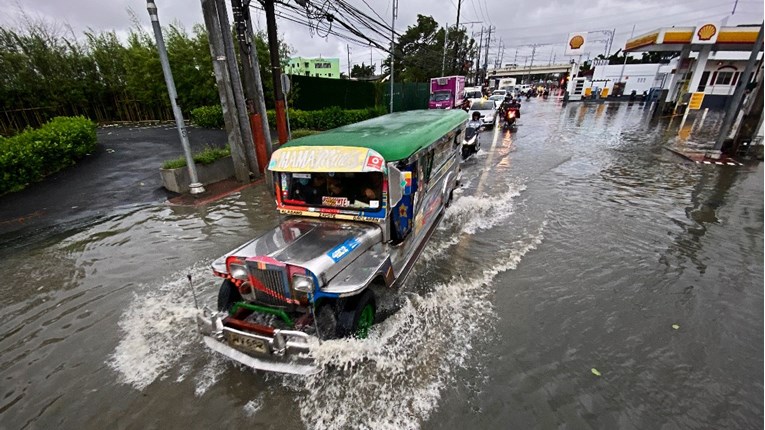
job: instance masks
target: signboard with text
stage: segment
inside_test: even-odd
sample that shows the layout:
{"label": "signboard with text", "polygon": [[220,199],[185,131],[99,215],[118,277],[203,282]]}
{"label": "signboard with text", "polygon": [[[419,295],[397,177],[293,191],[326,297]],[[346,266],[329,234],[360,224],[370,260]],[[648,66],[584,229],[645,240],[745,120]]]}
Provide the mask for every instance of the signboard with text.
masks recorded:
{"label": "signboard with text", "polygon": [[700,109],[703,102],[705,93],[703,92],[696,92],[692,93],[689,101],[688,108],[690,110],[696,110]]}

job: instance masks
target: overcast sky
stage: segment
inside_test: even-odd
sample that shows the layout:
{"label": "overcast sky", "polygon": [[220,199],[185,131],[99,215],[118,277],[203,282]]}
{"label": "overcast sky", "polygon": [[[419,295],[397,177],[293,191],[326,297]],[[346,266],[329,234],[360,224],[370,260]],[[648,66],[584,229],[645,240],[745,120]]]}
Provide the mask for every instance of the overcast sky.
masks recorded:
{"label": "overcast sky", "polygon": [[[593,57],[604,52],[605,44],[594,40],[608,38],[597,30],[616,30],[612,53],[623,46],[635,27],[635,35],[666,26],[691,26],[706,20],[719,21],[727,17],[729,26],[745,23],[758,24],[763,20],[763,0],[755,0],[574,0],[400,0],[395,25],[396,32],[402,32],[415,23],[417,14],[430,15],[440,24],[455,24],[457,13],[457,2],[461,1],[460,20],[472,34],[493,27],[489,58],[491,64],[500,53],[499,43],[505,46],[502,62],[523,64],[530,59],[532,52],[531,44],[539,44],[534,53],[534,64],[569,61],[563,54],[566,37],[571,32],[590,32],[587,49]],[[133,10],[142,25],[151,31],[145,0],[39,0],[23,3],[18,0],[0,0],[0,26],[19,26],[22,12],[32,19],[46,21],[63,29],[67,24],[80,36],[84,30],[114,30],[121,35],[126,35],[132,25],[129,10]],[[335,36],[321,37],[307,27],[282,18],[277,18],[279,33],[293,49],[295,56],[312,57],[319,56],[340,58],[341,71],[347,71],[347,45],[350,45],[350,63],[355,64],[373,61],[379,67],[383,52]],[[194,24],[203,23],[200,0],[156,0],[161,24],[181,23],[189,31]],[[391,0],[347,0],[360,10],[373,17],[380,16],[389,24],[391,19]],[[252,10],[255,27],[265,29],[265,19],[262,11]],[[334,0],[314,0],[317,5],[334,5]],[[289,10],[284,6],[277,5],[277,12]],[[296,0],[276,0],[295,5]],[[385,43],[381,36],[374,36],[375,40]]]}

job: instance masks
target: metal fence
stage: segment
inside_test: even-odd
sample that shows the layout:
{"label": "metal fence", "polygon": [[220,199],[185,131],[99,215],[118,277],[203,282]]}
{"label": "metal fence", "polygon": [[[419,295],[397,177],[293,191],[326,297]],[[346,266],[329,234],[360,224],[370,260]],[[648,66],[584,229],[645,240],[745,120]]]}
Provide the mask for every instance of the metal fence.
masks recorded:
{"label": "metal fence", "polygon": [[[395,112],[419,109],[427,109],[430,90],[429,83],[394,83],[394,96],[393,111]],[[390,84],[384,84],[383,100],[382,104],[388,107],[390,106]]]}
{"label": "metal fence", "polygon": [[361,109],[375,106],[378,98],[376,84],[371,82],[324,78],[296,75],[290,75],[291,85],[291,91],[288,97],[290,108],[305,110],[318,110],[334,106],[344,109]]}

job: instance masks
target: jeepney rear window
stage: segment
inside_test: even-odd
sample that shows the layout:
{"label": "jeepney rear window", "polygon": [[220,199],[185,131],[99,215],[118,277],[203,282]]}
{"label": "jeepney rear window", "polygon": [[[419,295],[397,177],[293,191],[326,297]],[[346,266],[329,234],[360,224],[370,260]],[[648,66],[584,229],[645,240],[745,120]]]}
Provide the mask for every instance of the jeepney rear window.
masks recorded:
{"label": "jeepney rear window", "polygon": [[383,174],[379,172],[357,172],[349,173],[345,172],[329,173],[294,173],[282,172],[280,176],[282,199],[284,204],[300,206],[342,208],[354,208],[377,211],[383,207]]}

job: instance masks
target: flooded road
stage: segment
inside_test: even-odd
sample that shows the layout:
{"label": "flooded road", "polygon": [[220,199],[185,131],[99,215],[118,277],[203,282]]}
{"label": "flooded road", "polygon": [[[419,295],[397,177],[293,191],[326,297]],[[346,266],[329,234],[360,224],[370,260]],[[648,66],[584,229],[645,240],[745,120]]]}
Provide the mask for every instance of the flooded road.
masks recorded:
{"label": "flooded road", "polygon": [[191,274],[202,302],[214,307],[218,284],[207,269],[212,260],[279,222],[271,198],[261,185],[202,208],[181,208],[155,204],[134,205],[45,236],[28,235],[6,243],[0,251],[0,429],[41,428],[230,428],[241,425],[277,429],[408,428],[757,428],[763,421],[763,165],[735,167],[688,164],[662,147],[677,134],[676,127],[649,125],[639,104],[562,105],[554,99],[526,101],[517,134],[499,130],[483,134],[481,151],[463,164],[463,185],[403,289],[380,303],[393,314],[375,328],[368,339],[325,342],[317,354],[326,371],[309,378],[256,373],[211,355],[195,334],[193,298],[185,275]]}

